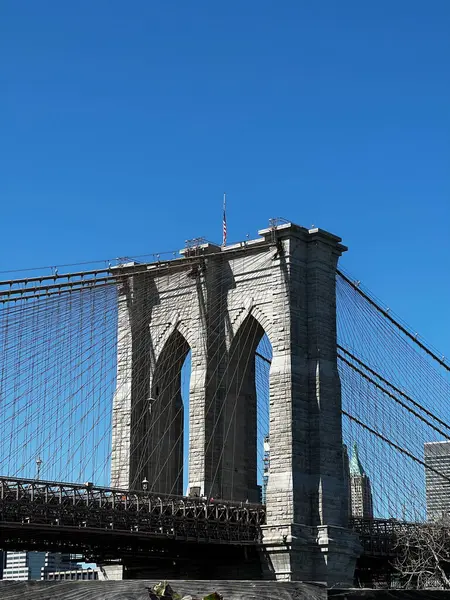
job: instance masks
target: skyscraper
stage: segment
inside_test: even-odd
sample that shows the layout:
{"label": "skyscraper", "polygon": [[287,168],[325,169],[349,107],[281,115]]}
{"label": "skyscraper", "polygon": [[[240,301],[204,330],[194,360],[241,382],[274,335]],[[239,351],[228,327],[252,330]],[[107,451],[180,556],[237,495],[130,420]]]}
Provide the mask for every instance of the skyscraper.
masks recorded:
{"label": "skyscraper", "polygon": [[429,442],[424,444],[424,457],[426,467],[432,467],[433,470],[425,467],[426,495],[427,519],[434,520],[450,516],[450,441],[444,441],[442,442]]}
{"label": "skyscraper", "polygon": [[355,441],[352,449],[352,453],[349,465],[350,479],[351,513],[351,517],[360,517],[373,518],[373,505],[370,479],[366,474],[359,458],[357,445]]}
{"label": "skyscraper", "polygon": [[351,500],[350,477],[350,469],[349,467],[350,463],[347,446],[343,443],[342,459],[343,457],[343,472],[345,484],[345,492],[347,496],[345,500],[347,506],[347,510],[348,518],[352,516]]}

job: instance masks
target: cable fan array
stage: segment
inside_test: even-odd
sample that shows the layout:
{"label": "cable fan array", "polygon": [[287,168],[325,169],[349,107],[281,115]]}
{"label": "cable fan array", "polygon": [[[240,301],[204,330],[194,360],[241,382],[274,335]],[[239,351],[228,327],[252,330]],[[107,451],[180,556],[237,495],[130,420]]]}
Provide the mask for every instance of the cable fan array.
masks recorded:
{"label": "cable fan array", "polygon": [[[128,344],[129,332],[118,324],[118,291],[123,282],[116,273],[102,273],[101,281],[91,280],[90,285],[60,290],[53,282],[50,293],[40,284],[25,297],[0,302],[0,475],[61,481],[91,481],[98,485],[109,485],[112,453],[112,411],[114,394],[121,394],[128,381],[118,376],[118,352],[126,348],[133,356],[133,393],[144,409],[136,411],[129,461],[137,464],[136,472],[145,472],[149,465],[153,465],[151,486],[166,486],[170,477],[169,491],[187,488],[189,436],[189,394],[200,385],[198,372],[191,368],[191,351],[183,334],[176,330],[167,341],[155,367],[161,372],[158,391],[149,389],[148,366],[153,359],[145,330],[151,325],[154,304],[151,285],[135,297],[133,329],[144,332]],[[342,386],[343,434],[347,447],[357,443],[362,464],[370,477],[375,517],[420,520],[426,517],[425,471],[424,443],[450,440],[447,403],[450,396],[449,367],[358,286],[338,272],[337,283],[338,364]],[[205,417],[211,420],[210,436],[206,441],[206,452],[215,447],[209,475],[212,482],[226,479],[232,487],[242,434],[237,414],[246,370],[252,370],[257,394],[255,460],[258,484],[264,484],[265,439],[269,431],[269,370],[272,353],[269,340],[256,319],[248,319],[240,328],[229,348],[223,335],[215,348],[216,355],[228,355],[228,368],[217,360],[217,368],[209,371],[206,385],[214,390]],[[271,299],[271,258],[266,255],[244,255],[235,271],[235,303],[245,305],[245,290],[239,291],[239,279],[249,272],[258,273],[262,303]],[[227,314],[226,297],[229,275],[225,270],[209,283],[208,294],[223,299],[210,305],[203,317],[209,321],[209,334],[214,336],[236,316]],[[166,270],[145,276],[171,279],[172,285],[166,289],[174,305],[183,304],[185,314],[194,314],[198,296],[186,293],[189,277],[178,261],[174,270],[168,261]],[[442,480],[450,483],[448,473],[433,467]],[[177,474],[169,473],[170,464],[177,464]],[[180,460],[170,462],[176,452]],[[217,398],[233,398],[222,403]]]}
{"label": "cable fan array", "polygon": [[0,474],[9,476],[36,477],[38,469],[41,478],[52,480],[107,482],[110,445],[111,400],[114,389],[116,366],[115,358],[117,322],[116,287],[110,286],[78,290],[74,292],[0,304],[0,403],[2,417],[0,421]]}
{"label": "cable fan array", "polygon": [[441,485],[450,483],[448,466],[430,467],[424,456],[424,443],[450,440],[450,428],[448,416],[448,399],[450,395],[449,366],[382,307],[368,293],[342,273],[337,274],[338,363],[342,387],[343,433],[345,443],[350,448],[356,441],[362,464],[371,482],[375,517],[419,521],[426,519],[426,470],[433,469]]}
{"label": "cable fan array", "polygon": [[[60,481],[91,481],[97,485],[110,485],[111,477],[113,396],[121,392],[122,382],[117,372],[117,354],[129,332],[118,326],[118,291],[124,282],[113,275],[104,275],[98,285],[94,279],[88,287],[59,290],[53,282],[50,294],[40,285],[38,292],[0,303],[0,475]],[[160,367],[166,373],[162,380],[171,393],[182,399],[175,411],[171,402],[159,407],[153,403],[152,411],[158,417],[150,424],[148,410],[141,411],[135,426],[136,438],[131,445],[133,455],[128,459],[140,462],[139,469],[145,471],[146,463],[152,460],[159,468],[156,479],[165,476],[172,452],[182,452],[180,472],[184,491],[187,484],[189,429],[189,390],[199,384],[190,376],[191,352],[183,335],[173,335],[167,342]],[[254,364],[257,399],[257,421],[256,464],[259,484],[263,483],[264,459],[263,443],[269,428],[268,376],[271,348],[267,336],[254,324],[242,332],[243,344],[251,337],[258,351],[244,360]],[[222,406],[212,403],[208,410],[213,411],[213,436],[221,436],[224,456],[215,465],[212,480],[220,478],[219,465],[234,458],[225,455],[233,445],[233,437],[240,433],[227,425],[236,409],[232,402]],[[149,401],[148,384],[142,377],[150,359],[145,335],[141,335],[128,350],[134,355],[133,377],[138,387],[137,395],[144,404]],[[240,385],[236,372],[229,369],[225,373],[217,371],[210,373],[211,384],[239,397]],[[136,299],[143,304],[135,310],[134,328],[150,326],[152,308],[151,291]],[[265,261],[270,267],[270,258],[249,256],[242,259],[242,274],[249,269],[264,271]],[[225,306],[222,302],[206,315],[216,329],[223,325]],[[180,281],[170,293],[180,296],[174,302],[193,302],[195,298],[185,299],[181,282],[186,273],[179,269]],[[176,438],[163,435],[181,419]],[[217,277],[212,294],[224,286],[224,277]],[[160,437],[152,440],[150,452],[141,452],[157,431]],[[261,281],[269,293],[269,268]],[[231,359],[240,352],[238,344],[229,349]],[[161,388],[153,402],[166,398]],[[224,340],[215,351],[227,352]],[[242,368],[242,361],[237,361],[235,369]]]}

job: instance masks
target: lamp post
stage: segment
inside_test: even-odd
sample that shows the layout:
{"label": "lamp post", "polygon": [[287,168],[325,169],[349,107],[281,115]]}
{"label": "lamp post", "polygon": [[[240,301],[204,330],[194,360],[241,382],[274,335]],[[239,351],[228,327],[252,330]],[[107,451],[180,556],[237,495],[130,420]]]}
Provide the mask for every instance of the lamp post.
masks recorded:
{"label": "lamp post", "polygon": [[146,477],[145,476],[142,482],[142,488],[144,492],[147,492],[148,490],[148,481]]}
{"label": "lamp post", "polygon": [[37,473],[36,474],[36,480],[39,480],[40,476],[40,471],[42,463],[42,461],[40,457],[39,456],[36,460]]}

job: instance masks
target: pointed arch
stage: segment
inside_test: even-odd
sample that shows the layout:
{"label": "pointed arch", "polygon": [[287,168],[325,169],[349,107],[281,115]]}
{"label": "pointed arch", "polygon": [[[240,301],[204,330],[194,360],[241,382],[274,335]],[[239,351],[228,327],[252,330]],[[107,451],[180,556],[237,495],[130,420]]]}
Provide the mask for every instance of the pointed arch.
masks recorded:
{"label": "pointed arch", "polygon": [[252,307],[251,314],[259,323],[267,336],[270,343],[273,347],[274,332],[273,331],[273,323],[272,319],[268,317],[266,313],[261,306],[256,305]]}
{"label": "pointed arch", "polygon": [[228,337],[228,349],[230,349],[234,339],[245,321],[251,316],[257,321],[264,331],[273,346],[272,338],[273,336],[273,328],[271,319],[267,315],[262,307],[254,303],[254,299],[251,298],[246,301],[244,305],[240,310],[238,314],[230,323],[230,329]]}
{"label": "pointed arch", "polygon": [[227,358],[227,364],[224,379],[224,401],[221,426],[222,448],[219,489],[222,496],[227,499],[258,502],[260,498],[257,476],[258,468],[258,456],[257,443],[258,435],[257,416],[258,404],[256,384],[256,350],[266,332],[253,310],[251,306],[232,338]]}
{"label": "pointed arch", "polygon": [[172,335],[177,331],[183,336],[191,348],[192,348],[194,340],[193,339],[193,334],[190,328],[186,324],[184,320],[180,317],[179,313],[174,313],[157,340],[154,348],[155,364],[157,363],[160,355],[163,351]]}
{"label": "pointed arch", "polygon": [[183,485],[184,409],[182,396],[181,381],[182,368],[190,350],[190,346],[185,336],[180,332],[178,327],[173,327],[155,358],[155,363],[151,370],[149,386],[149,396],[144,409],[145,413],[139,415],[142,450],[135,459],[134,480],[137,487],[145,477],[149,483],[149,489],[162,493],[183,494]]}

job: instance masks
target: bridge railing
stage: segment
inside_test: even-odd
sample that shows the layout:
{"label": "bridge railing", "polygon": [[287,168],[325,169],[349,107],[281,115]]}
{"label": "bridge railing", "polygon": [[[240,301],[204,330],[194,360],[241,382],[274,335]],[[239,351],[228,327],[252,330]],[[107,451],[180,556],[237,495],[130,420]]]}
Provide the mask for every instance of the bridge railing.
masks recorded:
{"label": "bridge railing", "polygon": [[59,527],[95,528],[110,531],[126,531],[162,537],[188,540],[193,539],[237,543],[254,543],[260,539],[260,526],[265,523],[265,507],[261,505],[208,499],[154,494],[148,492],[96,487],[91,484],[78,484],[0,477],[0,517],[2,522]]}
{"label": "bridge railing", "polygon": [[392,556],[397,553],[397,545],[399,536],[403,536],[407,532],[419,527],[423,527],[423,523],[410,522],[394,519],[364,518],[355,517],[350,519],[349,526],[357,532],[360,536],[364,554],[375,556],[377,555]]}

